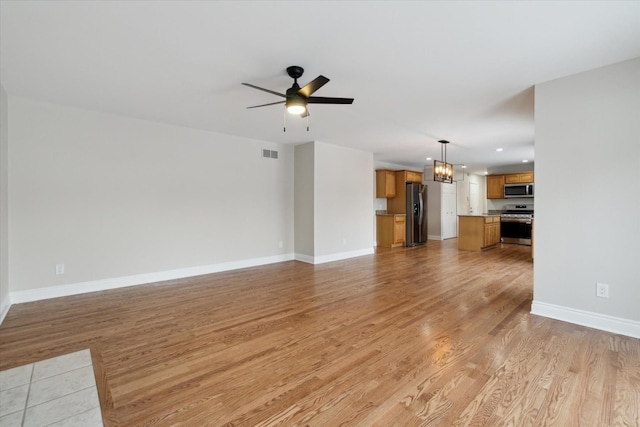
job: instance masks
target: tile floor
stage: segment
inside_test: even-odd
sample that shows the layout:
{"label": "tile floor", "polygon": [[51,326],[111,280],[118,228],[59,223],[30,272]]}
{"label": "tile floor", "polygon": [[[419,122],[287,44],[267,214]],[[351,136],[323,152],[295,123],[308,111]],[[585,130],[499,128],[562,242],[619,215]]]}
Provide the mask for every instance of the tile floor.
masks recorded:
{"label": "tile floor", "polygon": [[78,426],[84,427],[103,426],[101,413],[90,352],[87,348],[81,351],[49,359],[3,371],[0,371],[0,427],[26,426]]}

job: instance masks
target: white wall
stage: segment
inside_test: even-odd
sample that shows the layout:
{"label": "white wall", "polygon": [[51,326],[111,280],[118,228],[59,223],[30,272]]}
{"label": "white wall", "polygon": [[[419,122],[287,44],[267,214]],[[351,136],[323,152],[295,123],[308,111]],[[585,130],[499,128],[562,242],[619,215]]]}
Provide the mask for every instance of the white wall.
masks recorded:
{"label": "white wall", "polygon": [[313,259],[315,254],[314,249],[314,180],[314,143],[307,143],[295,146],[294,151],[295,155],[294,176],[294,216],[295,230],[294,234],[296,258]]}
{"label": "white wall", "polygon": [[442,240],[457,237],[457,214],[458,210],[457,203],[458,185],[463,181],[455,181],[452,183],[444,183],[433,181],[426,181],[427,191],[426,211],[427,215],[427,238],[430,240]]}
{"label": "white wall", "polygon": [[479,210],[472,214],[478,214],[487,213],[486,182],[485,176],[465,173],[465,179],[457,182],[457,213],[460,215],[467,215],[471,214],[470,209],[470,183],[474,183],[478,185]]}
{"label": "white wall", "polygon": [[337,253],[351,253],[355,252],[372,253],[375,239],[373,217],[371,213],[371,199],[376,196],[370,173],[373,169],[373,153],[337,146],[315,141],[315,199],[314,203],[315,233],[315,255],[321,257]]}
{"label": "white wall", "polygon": [[[9,97],[9,147],[10,153],[9,186],[9,279],[11,295],[19,294],[23,300],[31,298],[24,291],[75,284],[74,293],[90,282],[169,271],[200,274],[216,270],[216,266],[245,266],[293,258],[293,148],[213,133],[41,103],[22,98]],[[262,148],[278,149],[279,159],[262,159]],[[55,264],[65,264],[65,274],[55,275]],[[160,279],[171,276],[156,275],[150,278]]]}
{"label": "white wall", "polygon": [[[295,147],[296,173],[295,197],[296,201],[295,219],[296,223],[296,259],[312,263],[320,263],[373,253],[374,232],[371,200],[375,195],[374,182],[370,179],[373,168],[373,154],[357,150],[337,146],[316,141]],[[312,206],[313,211],[309,212],[308,206]],[[306,201],[298,206],[300,200]],[[314,176],[311,181],[309,173]]]}
{"label": "white wall", "polygon": [[0,321],[1,323],[10,306],[8,270],[8,164],[8,99],[3,87],[0,85]]}
{"label": "white wall", "polygon": [[535,167],[535,162],[529,162],[527,163],[520,163],[511,165],[507,165],[492,167],[487,169],[488,175],[499,174],[505,174],[534,171]]}
{"label": "white wall", "polygon": [[[536,86],[535,95],[536,141],[536,191],[534,301],[532,312],[594,327],[640,337],[640,190],[640,58],[556,80]],[[609,283],[611,296],[607,299],[596,297],[596,282]]]}

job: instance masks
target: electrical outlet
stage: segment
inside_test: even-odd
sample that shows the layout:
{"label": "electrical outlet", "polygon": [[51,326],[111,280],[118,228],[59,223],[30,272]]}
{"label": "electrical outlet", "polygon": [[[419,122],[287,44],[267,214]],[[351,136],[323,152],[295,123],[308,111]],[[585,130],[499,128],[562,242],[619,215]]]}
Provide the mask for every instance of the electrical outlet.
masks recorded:
{"label": "electrical outlet", "polygon": [[609,298],[609,284],[597,283],[596,286],[596,296],[599,297],[605,298]]}
{"label": "electrical outlet", "polygon": [[56,264],[55,269],[56,276],[57,275],[64,274],[64,264]]}

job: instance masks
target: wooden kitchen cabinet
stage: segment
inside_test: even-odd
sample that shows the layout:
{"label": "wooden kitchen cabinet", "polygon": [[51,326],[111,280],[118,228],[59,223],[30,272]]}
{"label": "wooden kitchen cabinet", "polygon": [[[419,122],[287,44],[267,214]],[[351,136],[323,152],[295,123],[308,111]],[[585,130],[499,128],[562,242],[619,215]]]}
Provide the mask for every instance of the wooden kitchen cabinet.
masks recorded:
{"label": "wooden kitchen cabinet", "polygon": [[394,226],[393,243],[394,245],[403,246],[406,241],[406,216],[394,216]]}
{"label": "wooden kitchen cabinet", "polygon": [[388,198],[395,197],[396,193],[396,176],[395,171],[389,170],[376,170],[376,198]]}
{"label": "wooden kitchen cabinet", "polygon": [[395,197],[387,198],[387,211],[391,214],[406,214],[406,182],[413,182],[422,183],[422,178],[423,174],[421,172],[417,172],[404,170],[395,171]]}
{"label": "wooden kitchen cabinet", "polygon": [[396,184],[397,186],[401,184],[404,187],[407,182],[423,183],[423,172],[418,172],[407,170],[398,170],[400,171],[395,171],[396,175]]}
{"label": "wooden kitchen cabinet", "polygon": [[505,175],[490,175],[486,177],[487,193],[487,199],[504,199],[504,193]]}
{"label": "wooden kitchen cabinet", "polygon": [[505,175],[505,182],[506,184],[517,183],[530,183],[534,182],[534,173],[532,172],[526,172],[522,173],[512,174]]}
{"label": "wooden kitchen cabinet", "polygon": [[406,171],[406,182],[422,183],[423,181],[423,173],[419,172],[411,171]]}
{"label": "wooden kitchen cabinet", "polygon": [[523,173],[518,173],[502,175],[489,175],[486,177],[487,193],[487,199],[504,199],[504,184],[525,183],[530,183],[534,182],[534,172],[521,172]]}
{"label": "wooden kitchen cabinet", "polygon": [[458,250],[480,251],[493,246],[500,242],[500,216],[484,216],[462,215],[459,217]]}
{"label": "wooden kitchen cabinet", "polygon": [[406,228],[406,219],[405,215],[396,215],[389,214],[385,215],[376,215],[376,243],[378,247],[382,247],[391,248],[400,246],[404,246],[405,242]]}
{"label": "wooden kitchen cabinet", "polygon": [[500,217],[485,217],[484,247],[492,246],[500,243]]}

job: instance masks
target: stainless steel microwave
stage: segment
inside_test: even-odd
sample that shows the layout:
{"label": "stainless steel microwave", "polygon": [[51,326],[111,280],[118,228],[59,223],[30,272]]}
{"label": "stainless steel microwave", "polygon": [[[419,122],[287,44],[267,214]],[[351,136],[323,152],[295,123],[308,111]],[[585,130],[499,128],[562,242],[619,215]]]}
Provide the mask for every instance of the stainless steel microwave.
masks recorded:
{"label": "stainless steel microwave", "polygon": [[504,189],[504,198],[530,198],[534,197],[534,183],[522,183],[520,184],[505,184]]}

